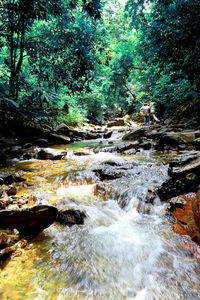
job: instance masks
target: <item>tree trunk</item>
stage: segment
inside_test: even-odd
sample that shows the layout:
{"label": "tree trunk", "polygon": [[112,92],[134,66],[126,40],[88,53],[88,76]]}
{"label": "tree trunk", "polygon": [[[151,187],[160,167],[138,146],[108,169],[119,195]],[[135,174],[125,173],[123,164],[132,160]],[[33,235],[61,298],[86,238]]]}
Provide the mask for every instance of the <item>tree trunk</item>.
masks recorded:
{"label": "tree trunk", "polygon": [[11,67],[10,72],[9,89],[9,96],[13,97],[15,93],[15,70],[14,53],[14,7],[15,1],[13,0],[12,3],[12,10],[10,20],[10,54],[10,59]]}
{"label": "tree trunk", "polygon": [[23,13],[19,22],[21,26],[21,32],[18,32],[18,39],[20,36],[20,52],[18,60],[18,63],[16,60],[16,55],[18,44],[19,43],[14,44],[14,33],[15,35],[14,26],[14,7],[15,1],[13,0],[12,4],[13,4],[11,16],[10,22],[11,20],[11,31],[10,48],[10,52],[11,68],[10,72],[9,89],[9,96],[14,98],[16,99],[18,98],[19,88],[19,75],[21,71],[23,60],[24,49],[25,37],[25,31],[24,17]]}
{"label": "tree trunk", "polygon": [[136,96],[132,91],[126,84],[125,82],[124,85],[128,91],[132,96],[134,98],[134,102],[136,100]]}

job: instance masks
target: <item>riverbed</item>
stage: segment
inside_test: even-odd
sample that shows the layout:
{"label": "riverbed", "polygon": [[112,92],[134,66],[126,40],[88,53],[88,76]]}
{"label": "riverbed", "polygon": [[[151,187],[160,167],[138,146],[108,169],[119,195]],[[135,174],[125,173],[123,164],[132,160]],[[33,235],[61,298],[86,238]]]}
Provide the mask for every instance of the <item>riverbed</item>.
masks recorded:
{"label": "riverbed", "polygon": [[[10,163],[9,172],[17,173],[27,180],[18,190],[18,195],[34,195],[38,203],[55,205],[60,209],[77,209],[86,213],[87,217],[84,225],[70,227],[54,224],[32,240],[32,243],[17,256],[12,257],[1,272],[0,277],[0,299],[49,299],[53,300],[72,299],[111,299],[168,300],[199,299],[200,283],[199,263],[190,256],[181,246],[179,241],[172,231],[171,219],[166,214],[166,204],[161,203],[157,196],[153,201],[147,201],[147,193],[154,191],[167,177],[168,162],[169,158],[150,151],[141,151],[132,156],[119,155],[105,150],[109,145],[104,145],[104,141],[96,141],[54,147],[59,149],[68,147],[71,151],[65,160],[33,160],[19,161],[15,160]],[[98,170],[102,168],[113,175],[118,170],[116,178],[100,180]],[[75,155],[74,149],[79,150],[79,155]]]}

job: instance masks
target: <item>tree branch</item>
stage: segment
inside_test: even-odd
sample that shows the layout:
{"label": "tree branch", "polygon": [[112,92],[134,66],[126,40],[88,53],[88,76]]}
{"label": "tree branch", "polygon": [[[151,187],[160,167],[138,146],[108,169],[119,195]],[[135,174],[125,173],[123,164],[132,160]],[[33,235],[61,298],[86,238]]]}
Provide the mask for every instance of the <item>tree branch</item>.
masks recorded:
{"label": "tree branch", "polygon": [[132,96],[134,98],[134,102],[136,100],[136,96],[132,91],[126,84],[124,81],[124,85],[129,92]]}
{"label": "tree branch", "polygon": [[[24,43],[24,45],[26,45],[31,42],[35,42],[34,39],[39,37],[49,36],[51,34],[40,34],[42,35],[33,36],[28,38]],[[33,38],[33,41],[30,40],[32,40]]]}
{"label": "tree branch", "polygon": [[130,67],[130,69],[142,70],[140,71],[145,70],[146,70],[146,68],[142,68],[138,66],[133,65],[133,66]]}

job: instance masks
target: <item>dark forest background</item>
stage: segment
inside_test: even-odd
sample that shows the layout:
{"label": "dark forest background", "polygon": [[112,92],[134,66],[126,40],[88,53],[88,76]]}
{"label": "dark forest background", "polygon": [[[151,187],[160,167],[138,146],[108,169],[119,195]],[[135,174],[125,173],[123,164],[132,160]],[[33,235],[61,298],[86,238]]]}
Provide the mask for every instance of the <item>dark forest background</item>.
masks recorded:
{"label": "dark forest background", "polygon": [[136,112],[144,102],[149,103],[154,102],[156,111],[160,119],[176,115],[180,118],[194,118],[199,116],[200,74],[200,2],[195,0],[128,0],[125,4],[115,0],[106,1],[94,0],[2,0],[0,4],[0,104],[1,116],[6,112],[11,112],[21,116],[28,121],[36,124],[48,123],[52,125],[61,122],[73,125],[86,121],[99,124],[110,118]]}

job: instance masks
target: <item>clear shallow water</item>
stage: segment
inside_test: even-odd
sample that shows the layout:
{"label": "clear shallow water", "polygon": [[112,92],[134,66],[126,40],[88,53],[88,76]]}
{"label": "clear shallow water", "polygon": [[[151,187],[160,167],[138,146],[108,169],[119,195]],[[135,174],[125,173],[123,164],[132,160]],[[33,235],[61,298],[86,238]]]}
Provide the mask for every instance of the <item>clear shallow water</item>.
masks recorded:
{"label": "clear shallow water", "polygon": [[[87,218],[84,226],[64,227],[55,223],[34,239],[29,250],[25,250],[21,256],[13,258],[7,265],[0,275],[1,299],[134,299],[144,300],[165,299],[199,299],[199,264],[182,249],[177,239],[173,235],[170,223],[163,213],[163,207],[157,199],[157,205],[151,210],[149,215],[139,213],[137,207],[138,203],[145,199],[146,192],[158,186],[167,176],[167,166],[161,163],[147,151],[131,158],[108,153],[101,153],[95,154],[91,152],[90,156],[70,157],[69,161],[57,162],[41,162],[37,161],[26,163],[26,172],[22,171],[29,181],[35,182],[34,186],[27,187],[27,191],[36,194],[39,201],[46,203],[50,201],[62,208],[71,208],[83,210],[87,213]],[[98,179],[91,169],[104,166],[107,161],[117,163],[122,166],[126,165],[126,169],[118,179],[105,181],[104,185],[110,194],[105,198],[94,193],[94,188]],[[127,204],[122,210],[118,204],[122,198]],[[24,161],[17,165],[24,166]],[[107,165],[107,170],[111,167]]]}

